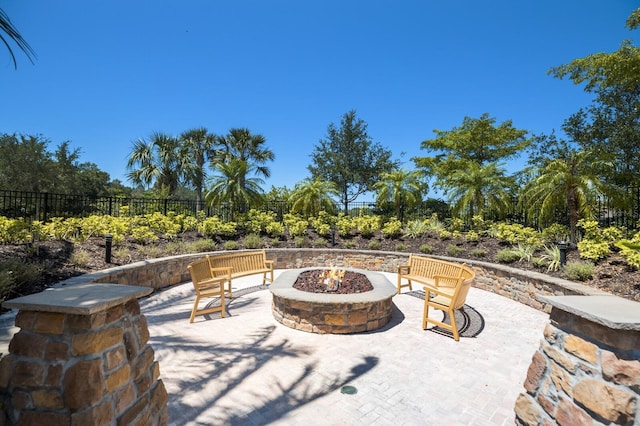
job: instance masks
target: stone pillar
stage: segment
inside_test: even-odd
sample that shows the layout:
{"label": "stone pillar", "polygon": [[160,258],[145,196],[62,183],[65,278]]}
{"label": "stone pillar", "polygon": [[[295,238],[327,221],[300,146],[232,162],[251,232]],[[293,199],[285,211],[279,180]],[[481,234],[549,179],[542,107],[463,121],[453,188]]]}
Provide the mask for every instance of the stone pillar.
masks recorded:
{"label": "stone pillar", "polygon": [[168,396],[159,375],[159,367],[152,348],[148,343],[149,333],[145,317],[141,314],[137,298],[149,294],[153,289],[134,286],[88,283],[53,289],[4,302],[3,307],[20,309],[15,320],[20,330],[11,340],[8,353],[0,362],[0,393],[6,421],[19,425],[162,425],[168,422]]}
{"label": "stone pillar", "polygon": [[516,425],[589,425],[593,424],[640,425],[640,303],[613,296],[558,296],[542,298],[551,305],[550,323],[546,327],[540,348],[534,355],[524,384],[525,392],[519,395],[515,405]]}

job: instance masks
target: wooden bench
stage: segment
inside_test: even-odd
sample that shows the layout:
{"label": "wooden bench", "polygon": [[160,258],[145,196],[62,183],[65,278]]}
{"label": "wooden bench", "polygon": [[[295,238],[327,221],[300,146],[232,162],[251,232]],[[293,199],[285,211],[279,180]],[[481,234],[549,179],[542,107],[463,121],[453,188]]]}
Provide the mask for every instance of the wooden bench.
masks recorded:
{"label": "wooden bench", "polygon": [[267,280],[273,283],[274,275],[274,261],[266,259],[266,250],[260,250],[258,251],[241,251],[236,253],[232,253],[217,255],[208,255],[206,256],[209,261],[209,265],[212,271],[214,276],[227,276],[228,268],[232,269],[229,281],[229,289],[231,286],[231,279],[258,274],[263,274],[263,280],[262,284],[266,284]]}
{"label": "wooden bench", "polygon": [[[397,281],[398,293],[401,293],[402,288],[407,287],[411,290],[413,281],[432,287],[437,287],[441,286],[448,287],[453,287],[460,277],[466,280],[471,280],[475,278],[475,272],[470,268],[464,264],[455,263],[418,255],[410,254],[408,264],[398,266],[398,274]],[[402,283],[403,279],[408,282]]]}
{"label": "wooden bench", "polygon": [[[454,340],[459,341],[459,333],[455,316],[455,311],[463,308],[469,290],[475,279],[475,272],[464,264],[444,261],[423,256],[418,256],[411,254],[407,265],[399,265],[398,270],[398,294],[402,288],[407,286],[412,290],[412,280],[424,284],[425,298],[422,325],[423,329],[427,330],[427,324],[431,323],[448,330],[452,332]],[[429,317],[429,307],[448,312],[451,324]],[[403,279],[407,280],[407,284],[402,284]]]}

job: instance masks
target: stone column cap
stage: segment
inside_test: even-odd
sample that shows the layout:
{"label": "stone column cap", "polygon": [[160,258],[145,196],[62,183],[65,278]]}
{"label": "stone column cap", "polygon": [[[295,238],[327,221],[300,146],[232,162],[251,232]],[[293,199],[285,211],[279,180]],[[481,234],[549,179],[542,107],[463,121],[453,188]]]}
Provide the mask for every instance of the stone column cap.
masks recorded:
{"label": "stone column cap", "polygon": [[114,306],[120,305],[137,298],[145,296],[151,293],[153,289],[146,287],[116,284],[82,283],[66,287],[51,288],[41,292],[9,300],[2,303],[2,307],[22,310],[39,311],[72,314],[88,315],[103,311]]}
{"label": "stone column cap", "polygon": [[593,322],[603,325],[612,329],[627,330],[640,330],[640,303],[627,299],[612,295],[603,295],[583,296],[572,295],[568,296],[539,296],[539,298],[548,303],[554,307],[565,311]]}

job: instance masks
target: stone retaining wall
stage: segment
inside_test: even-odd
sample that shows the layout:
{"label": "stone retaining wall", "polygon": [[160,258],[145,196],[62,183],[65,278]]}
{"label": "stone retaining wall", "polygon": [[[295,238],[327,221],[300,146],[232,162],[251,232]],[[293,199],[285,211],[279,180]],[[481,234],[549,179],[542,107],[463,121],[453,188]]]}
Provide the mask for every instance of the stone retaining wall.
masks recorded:
{"label": "stone retaining wall", "polygon": [[546,425],[590,425],[595,424],[640,425],[640,304],[613,296],[576,297],[563,296],[548,298],[548,303],[555,304],[550,315],[551,323],[544,329],[544,338],[538,351],[534,353],[524,386],[526,392],[519,395],[515,405],[516,424],[529,426]]}
{"label": "stone retaining wall", "polygon": [[[432,257],[455,262],[464,262],[472,267],[476,273],[476,281],[474,287],[493,292],[545,312],[550,312],[550,307],[538,296],[569,295],[588,295],[607,294],[599,290],[570,281],[552,277],[539,273],[521,270],[503,265],[465,259],[458,259],[442,256],[430,256]],[[288,269],[321,266],[349,267],[384,272],[397,272],[397,266],[407,262],[409,254],[402,252],[366,251],[339,249],[276,249],[267,249],[267,259],[275,261],[275,269]],[[220,251],[176,256],[139,262],[69,279],[65,283],[88,282],[130,284],[160,289],[180,283],[190,281],[187,265],[194,260],[207,254],[214,255],[226,252]]]}

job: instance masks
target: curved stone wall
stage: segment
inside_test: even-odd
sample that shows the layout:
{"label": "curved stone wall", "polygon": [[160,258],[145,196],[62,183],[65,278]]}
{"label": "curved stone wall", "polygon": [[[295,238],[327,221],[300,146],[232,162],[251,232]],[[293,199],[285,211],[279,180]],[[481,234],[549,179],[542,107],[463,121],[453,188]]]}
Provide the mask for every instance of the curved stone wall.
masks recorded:
{"label": "curved stone wall", "polygon": [[[498,294],[545,312],[550,312],[551,307],[538,296],[580,295],[604,295],[609,293],[567,280],[551,277],[544,274],[516,269],[508,266],[467,259],[460,259],[442,256],[430,255],[430,257],[457,262],[463,262],[472,267],[476,273],[476,282],[475,287]],[[274,249],[267,249],[267,258],[275,261],[275,269],[290,269],[317,266],[329,266],[348,267],[375,271],[396,273],[398,266],[407,262],[410,253],[360,250],[303,248],[297,249]],[[155,259],[138,262],[72,278],[62,282],[66,284],[89,282],[136,285],[160,289],[191,280],[186,267],[190,262],[207,254],[214,256],[224,251],[182,255]]]}

